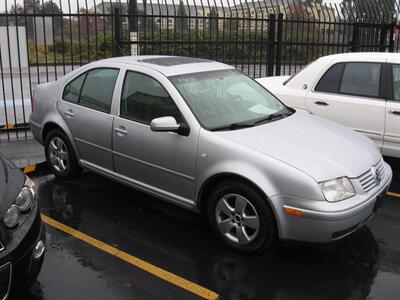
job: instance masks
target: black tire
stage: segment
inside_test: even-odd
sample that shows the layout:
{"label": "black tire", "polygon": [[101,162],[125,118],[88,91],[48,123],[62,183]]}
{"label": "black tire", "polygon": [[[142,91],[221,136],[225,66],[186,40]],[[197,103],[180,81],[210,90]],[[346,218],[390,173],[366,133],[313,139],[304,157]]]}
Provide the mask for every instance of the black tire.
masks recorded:
{"label": "black tire", "polygon": [[[209,194],[207,205],[207,210],[208,220],[219,238],[228,246],[238,251],[249,254],[257,254],[273,248],[277,240],[277,228],[274,215],[265,197],[248,185],[238,181],[227,181],[216,186]],[[248,207],[258,215],[258,229],[253,231],[253,237],[251,240],[244,242],[233,241],[232,237],[238,229],[239,223],[233,224],[234,220],[230,223],[235,226],[232,230],[228,232],[229,237],[225,234],[220,229],[217,223],[217,217],[221,222],[221,218],[216,215],[220,215],[217,211],[217,205],[221,198],[228,195],[238,195],[245,198],[251,205],[246,204],[246,209]],[[235,219],[232,215],[230,218]],[[231,221],[226,219],[223,221]],[[242,224],[243,221],[238,221]]]}
{"label": "black tire", "polygon": [[[65,133],[58,129],[54,129],[48,133],[45,139],[45,153],[48,164],[51,170],[58,178],[67,179],[72,179],[77,177],[81,172],[81,168],[78,163],[74,150],[71,145]],[[60,139],[64,143],[66,150],[68,159],[66,164],[65,162],[65,169],[57,168],[51,161],[51,155],[50,142],[56,138]]]}

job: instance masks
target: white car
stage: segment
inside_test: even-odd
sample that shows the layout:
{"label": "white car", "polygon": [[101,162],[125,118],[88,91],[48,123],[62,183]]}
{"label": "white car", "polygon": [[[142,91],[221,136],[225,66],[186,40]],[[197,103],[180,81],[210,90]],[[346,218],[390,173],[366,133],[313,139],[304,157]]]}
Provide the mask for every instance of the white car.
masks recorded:
{"label": "white car", "polygon": [[262,78],[256,80],[277,96],[286,104],[294,108],[305,110],[314,114],[339,123],[366,135],[375,141],[377,145],[384,155],[395,157],[400,157],[400,54],[390,53],[350,53],[326,56],[314,61],[292,77],[285,76]]}

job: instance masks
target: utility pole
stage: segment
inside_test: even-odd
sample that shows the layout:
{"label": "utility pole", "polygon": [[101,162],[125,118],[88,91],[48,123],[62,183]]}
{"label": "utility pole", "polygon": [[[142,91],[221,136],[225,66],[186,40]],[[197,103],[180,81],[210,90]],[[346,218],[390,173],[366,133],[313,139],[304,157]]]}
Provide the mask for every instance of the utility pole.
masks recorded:
{"label": "utility pole", "polygon": [[[128,6],[129,24],[129,28],[131,47],[131,55],[139,55],[139,49],[138,44],[139,40],[138,23],[138,15],[137,0],[129,0]],[[145,5],[145,3],[142,4]]]}

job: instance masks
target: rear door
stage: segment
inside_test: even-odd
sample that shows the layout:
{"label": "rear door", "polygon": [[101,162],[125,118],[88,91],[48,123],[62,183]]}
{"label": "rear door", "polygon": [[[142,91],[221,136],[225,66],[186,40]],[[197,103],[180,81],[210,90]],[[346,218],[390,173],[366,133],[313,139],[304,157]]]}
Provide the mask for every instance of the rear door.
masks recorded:
{"label": "rear door", "polygon": [[383,138],[385,127],[385,117],[386,103],[382,95],[381,85],[384,60],[376,62],[346,62],[334,64],[327,70],[314,87],[307,95],[306,103],[309,111],[314,114],[341,124],[366,135],[375,141],[379,148],[381,149],[383,145]]}
{"label": "rear door", "polygon": [[389,72],[391,72],[393,85],[393,95],[389,96],[389,98],[386,103],[386,127],[385,129],[383,153],[384,154],[389,156],[400,157],[400,64],[394,64],[389,68]]}
{"label": "rear door", "polygon": [[113,165],[111,147],[113,117],[110,113],[115,84],[120,70],[116,68],[104,68],[92,69],[77,77],[68,83],[65,87],[58,108],[71,131],[81,157],[84,160],[106,169],[113,170]]}

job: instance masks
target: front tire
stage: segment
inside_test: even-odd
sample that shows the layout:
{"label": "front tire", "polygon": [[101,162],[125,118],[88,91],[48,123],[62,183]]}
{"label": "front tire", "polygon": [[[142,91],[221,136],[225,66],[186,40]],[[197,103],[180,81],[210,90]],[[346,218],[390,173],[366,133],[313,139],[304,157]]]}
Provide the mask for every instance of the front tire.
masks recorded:
{"label": "front tire", "polygon": [[243,253],[254,254],[262,252],[272,247],[275,243],[277,239],[277,232],[275,219],[272,211],[266,199],[251,187],[241,182],[235,181],[230,181],[217,185],[211,192],[208,199],[207,213],[209,221],[216,233],[223,242],[230,247]]}
{"label": "front tire", "polygon": [[77,177],[80,173],[81,169],[79,165],[73,149],[66,135],[60,130],[54,128],[47,136],[45,140],[45,153],[48,164],[50,168],[55,175],[60,178],[67,179],[71,179]]}

